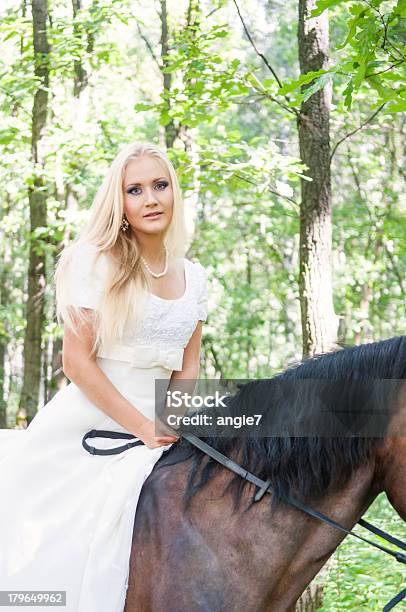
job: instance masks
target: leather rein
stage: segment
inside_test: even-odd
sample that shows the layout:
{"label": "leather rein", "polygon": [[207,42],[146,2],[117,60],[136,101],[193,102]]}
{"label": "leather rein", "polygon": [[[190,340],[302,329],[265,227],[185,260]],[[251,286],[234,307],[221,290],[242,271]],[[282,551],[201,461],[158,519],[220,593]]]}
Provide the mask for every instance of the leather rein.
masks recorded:
{"label": "leather rein", "polygon": [[[132,434],[102,430],[91,430],[85,434],[82,440],[82,446],[92,455],[111,455],[120,453],[135,446],[144,445],[142,441]],[[253,498],[255,502],[260,502],[266,493],[272,494],[271,481],[262,479],[247,470],[230,458],[221,453],[193,434],[189,433],[181,434],[188,442],[219,463],[245,480],[256,486],[258,490]],[[323,522],[346,534],[357,538],[391,556],[401,563],[406,564],[406,557],[404,553],[393,550],[360,535],[348,529],[326,515],[289,496],[283,498],[283,501],[314,518]],[[357,523],[366,529],[400,549],[406,551],[406,543],[361,518]],[[108,449],[98,449],[86,443],[86,439],[96,437],[118,439],[130,439],[135,440],[119,447]],[[406,597],[406,588],[404,588],[384,606],[383,612],[389,612]]]}

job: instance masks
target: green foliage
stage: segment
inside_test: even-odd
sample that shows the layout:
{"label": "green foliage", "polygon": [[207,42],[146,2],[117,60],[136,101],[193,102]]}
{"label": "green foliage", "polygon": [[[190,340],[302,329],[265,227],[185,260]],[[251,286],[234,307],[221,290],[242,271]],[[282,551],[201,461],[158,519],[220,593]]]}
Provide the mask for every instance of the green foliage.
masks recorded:
{"label": "green foliage", "polygon": [[[318,608],[318,612],[338,612],[355,609],[360,612],[381,611],[386,603],[401,590],[404,578],[401,565],[383,553],[367,544],[348,536],[334,554],[328,571],[323,577],[323,605]],[[389,504],[384,494],[381,494],[370,508],[364,518],[384,530],[404,540],[406,536],[405,524]],[[354,531],[383,545],[390,547],[387,543],[380,538],[371,535],[359,526],[355,526]]]}
{"label": "green foliage", "polygon": [[326,86],[326,84],[330,82],[334,74],[334,70],[320,70],[318,71],[312,71],[300,76],[298,79],[288,82],[278,90],[278,94],[285,96],[289,93],[296,93],[295,97],[290,99],[290,105],[294,107],[300,106],[301,103],[306,101],[315,93]]}
{"label": "green foliage", "polygon": [[236,58],[228,63],[221,57],[220,53],[213,50],[214,45],[228,36],[228,32],[223,24],[207,27],[195,25],[179,31],[174,34],[170,52],[165,58],[165,67],[161,70],[165,74],[182,73],[182,83],[172,87],[170,91],[164,91],[158,102],[154,105],[138,103],[134,106],[137,111],[154,109],[158,114],[160,126],[167,126],[171,121],[175,121],[185,126],[194,127],[204,122],[209,122],[216,114],[227,110],[235,97],[247,93],[248,89],[239,76],[238,71],[240,62]]}
{"label": "green foliage", "polygon": [[[202,375],[236,378],[268,377],[301,359],[301,321],[298,286],[299,209],[300,181],[307,173],[299,159],[295,114],[291,110],[331,80],[334,90],[331,118],[331,138],[333,145],[352,132],[333,157],[333,269],[335,309],[343,324],[339,339],[351,345],[404,333],[405,278],[406,274],[404,184],[404,120],[399,111],[404,109],[403,65],[390,59],[404,48],[400,26],[405,12],[404,3],[319,1],[316,11],[331,9],[331,68],[298,77],[296,0],[283,4],[248,2],[249,25],[259,47],[281,79],[282,88],[249,44],[239,25],[233,3],[203,3],[201,19],[186,29],[184,15],[171,7],[168,55],[160,58],[160,26],[154,6],[146,4],[141,17],[130,0],[89,2],[72,20],[70,4],[53,0],[49,34],[52,45],[50,99],[46,144],[46,168],[35,168],[30,161],[32,97],[38,81],[34,78],[31,19],[6,12],[0,23],[0,38],[4,52],[0,58],[0,152],[0,234],[1,266],[8,295],[0,307],[0,336],[7,345],[11,371],[9,390],[10,421],[18,401],[21,379],[19,357],[23,343],[29,242],[33,239],[47,255],[46,322],[44,338],[59,338],[61,330],[54,321],[54,299],[51,282],[57,248],[76,236],[108,166],[121,144],[140,139],[162,143],[172,127],[178,136],[168,153],[178,172],[188,217],[195,221],[194,240],[186,256],[197,259],[207,268],[209,280],[209,318],[203,333]],[[324,610],[367,609],[366,594],[376,610],[396,591],[397,575],[384,573],[385,560],[359,548],[346,539],[326,586]],[[31,236],[27,189],[38,179],[48,194],[47,225]],[[90,81],[80,101],[72,97],[76,61],[86,72]],[[399,530],[393,513],[379,505],[372,516],[395,533]],[[384,101],[386,111],[357,133],[374,108]],[[163,75],[171,75],[170,88],[163,91]],[[384,15],[387,37],[382,48],[385,29],[377,11]]]}
{"label": "green foliage", "polygon": [[[311,17],[318,17],[328,9],[333,9],[335,17],[339,19],[345,14],[345,23],[344,38],[340,44],[335,45],[332,66],[328,72],[344,98],[346,108],[351,109],[355,95],[365,89],[368,93],[372,109],[385,104],[385,113],[396,113],[405,111],[406,91],[405,77],[406,73],[405,21],[405,0],[374,0],[374,2],[345,0],[318,0],[316,7],[311,13]],[[284,85],[279,91],[280,95],[300,90],[295,99],[291,101],[291,105],[298,105],[316,91],[324,87],[329,80],[323,71],[309,73]],[[310,83],[312,87],[307,87],[300,92],[301,87]]]}

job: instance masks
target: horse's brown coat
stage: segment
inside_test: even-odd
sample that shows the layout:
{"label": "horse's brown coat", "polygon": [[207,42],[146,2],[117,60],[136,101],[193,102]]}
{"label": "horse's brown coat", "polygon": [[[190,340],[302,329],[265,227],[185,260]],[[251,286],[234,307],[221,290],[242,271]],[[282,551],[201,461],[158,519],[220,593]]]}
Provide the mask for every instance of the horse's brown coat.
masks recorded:
{"label": "horse's brown coat", "polygon": [[[125,612],[239,612],[243,607],[246,612],[283,612],[294,610],[297,600],[343,539],[344,534],[283,503],[271,515],[268,494],[245,513],[244,509],[255,489],[251,485],[244,491],[240,510],[233,512],[232,493],[221,496],[226,484],[234,475],[223,468],[194,496],[189,514],[182,511],[181,497],[186,485],[189,460],[154,471],[145,484],[139,503],[134,531],[130,569],[130,576]],[[331,492],[320,501],[304,500],[309,504],[351,529],[381,491],[385,491],[394,508],[406,521],[406,438],[398,436],[397,432],[406,430],[406,391],[404,387],[400,407],[390,424],[388,436],[376,452],[370,463],[359,468],[342,490]]]}

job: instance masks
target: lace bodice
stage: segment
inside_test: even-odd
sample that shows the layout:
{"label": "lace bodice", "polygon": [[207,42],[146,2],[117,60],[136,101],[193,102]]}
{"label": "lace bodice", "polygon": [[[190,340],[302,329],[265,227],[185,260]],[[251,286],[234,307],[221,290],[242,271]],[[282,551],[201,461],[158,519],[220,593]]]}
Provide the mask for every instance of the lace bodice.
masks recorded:
{"label": "lace bodice", "polygon": [[159,344],[163,346],[185,348],[196,326],[198,320],[205,321],[207,317],[206,306],[206,288],[205,269],[200,265],[184,258],[185,268],[186,288],[183,296],[175,300],[167,300],[150,293],[142,322],[134,337],[134,344]]}
{"label": "lace bodice", "polygon": [[[136,329],[127,329],[125,335],[126,339],[125,344],[135,346],[154,346],[166,349],[184,349],[188,342],[196,326],[198,320],[206,321],[207,315],[207,289],[206,272],[201,264],[184,258],[186,286],[185,292],[179,299],[171,300],[163,299],[149,292],[142,319]],[[107,256],[103,253],[97,258],[97,248],[90,244],[82,244],[77,246],[71,260],[69,278],[70,287],[69,296],[69,303],[86,308],[98,309],[106,287],[110,264]]]}

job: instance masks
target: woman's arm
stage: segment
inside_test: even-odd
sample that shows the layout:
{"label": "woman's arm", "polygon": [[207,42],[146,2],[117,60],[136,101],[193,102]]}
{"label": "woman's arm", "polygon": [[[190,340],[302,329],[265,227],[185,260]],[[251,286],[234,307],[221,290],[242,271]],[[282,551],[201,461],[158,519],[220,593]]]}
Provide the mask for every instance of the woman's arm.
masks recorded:
{"label": "woman's arm", "polygon": [[[83,324],[77,323],[79,338],[71,331],[65,327],[64,332],[62,357],[64,374],[81,389],[88,399],[110,417],[143,441],[150,448],[172,443],[175,438],[166,436],[155,437],[154,424],[130,403],[117,389],[102,370],[97,366],[96,355],[90,355],[94,339],[94,329],[90,319]],[[91,309],[84,309],[90,313]]]}
{"label": "woman's arm", "polygon": [[199,373],[202,330],[202,321],[198,321],[195,329],[184,351],[182,370],[172,372],[171,381],[183,379],[195,381],[198,377]]}
{"label": "woman's arm", "polygon": [[[202,331],[202,321],[198,321],[195,329],[187,345],[184,350],[183,362],[181,371],[173,371],[168,388],[169,392],[181,391],[181,393],[187,393],[192,396],[196,385],[196,380],[199,374],[200,358]],[[174,410],[169,407],[164,408],[161,419],[165,424],[167,415],[175,413],[177,416],[181,416],[187,411],[187,407],[178,407]],[[170,432],[175,430],[166,424],[159,427],[160,433]]]}

